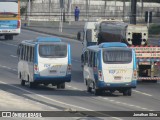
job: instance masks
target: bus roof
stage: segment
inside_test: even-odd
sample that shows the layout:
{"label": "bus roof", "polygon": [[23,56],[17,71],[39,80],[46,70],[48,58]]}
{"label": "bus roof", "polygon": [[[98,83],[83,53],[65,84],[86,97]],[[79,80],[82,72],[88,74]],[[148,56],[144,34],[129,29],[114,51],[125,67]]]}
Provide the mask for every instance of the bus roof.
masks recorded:
{"label": "bus roof", "polygon": [[119,47],[124,48],[128,48],[126,44],[125,43],[117,42],[105,42],[107,43],[102,43],[98,45],[95,45],[87,47],[87,48],[91,50],[98,51],[101,49],[106,48],[112,48],[110,47],[115,48],[121,48]]}
{"label": "bus roof", "polygon": [[107,42],[99,44],[99,48],[103,48],[114,47],[126,47],[128,46],[124,43],[118,42]]}
{"label": "bus roof", "polygon": [[37,40],[37,42],[61,42],[61,39],[56,37],[39,37],[35,40]]}

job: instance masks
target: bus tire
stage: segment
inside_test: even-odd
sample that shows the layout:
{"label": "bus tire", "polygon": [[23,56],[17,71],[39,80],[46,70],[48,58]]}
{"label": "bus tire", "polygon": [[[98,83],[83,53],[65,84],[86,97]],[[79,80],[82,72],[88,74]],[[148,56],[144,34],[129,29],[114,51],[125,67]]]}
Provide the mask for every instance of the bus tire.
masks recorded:
{"label": "bus tire", "polygon": [[12,40],[13,40],[13,35],[9,35],[9,39]]}
{"label": "bus tire", "polygon": [[29,82],[29,87],[31,88],[35,88],[35,83],[33,82]]}
{"label": "bus tire", "polygon": [[4,36],[5,40],[9,40],[9,35],[6,35]]}
{"label": "bus tire", "polygon": [[123,96],[131,96],[132,92],[131,88],[129,89],[127,89],[123,91]]}
{"label": "bus tire", "polygon": [[92,89],[86,81],[87,88],[87,92],[90,92],[91,94],[92,90]]}
{"label": "bus tire", "polygon": [[102,90],[98,89],[95,89],[94,91],[94,95],[98,96],[102,94]]}
{"label": "bus tire", "polygon": [[65,82],[61,84],[60,83],[60,88],[63,89],[65,89]]}
{"label": "bus tire", "polygon": [[61,84],[57,84],[57,89],[60,89],[61,88]]}
{"label": "bus tire", "polygon": [[21,85],[24,86],[25,86],[25,80],[21,79]]}

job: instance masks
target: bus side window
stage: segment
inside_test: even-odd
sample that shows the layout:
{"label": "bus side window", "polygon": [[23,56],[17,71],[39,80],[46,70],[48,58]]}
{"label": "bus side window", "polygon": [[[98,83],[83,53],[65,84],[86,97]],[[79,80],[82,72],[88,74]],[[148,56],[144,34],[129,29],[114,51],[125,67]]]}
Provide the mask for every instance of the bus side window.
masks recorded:
{"label": "bus side window", "polygon": [[32,63],[34,60],[34,47],[32,47]]}
{"label": "bus side window", "polygon": [[84,64],[87,64],[88,62],[88,51],[85,51],[84,54]]}
{"label": "bus side window", "polygon": [[20,58],[21,58],[22,61],[23,59],[24,54],[23,56],[24,53],[24,45],[22,45],[20,54],[21,54]]}
{"label": "bus side window", "polygon": [[19,44],[17,50],[17,56],[20,57],[21,44]]}
{"label": "bus side window", "polygon": [[27,46],[26,49],[26,61],[29,61],[29,46]]}
{"label": "bus side window", "polygon": [[31,46],[29,46],[28,49],[28,61],[31,62],[30,59],[30,52]]}
{"label": "bus side window", "polygon": [[88,66],[91,67],[94,65],[91,63],[93,63],[92,60],[93,52],[91,51],[89,51],[89,62]]}
{"label": "bus side window", "polygon": [[93,58],[92,60],[93,64],[93,67],[97,67],[97,55],[94,51],[92,59]]}
{"label": "bus side window", "polygon": [[30,47],[29,54],[29,61],[32,62],[32,47]]}
{"label": "bus side window", "polygon": [[26,46],[24,44],[23,53],[23,60],[25,60],[25,56]]}

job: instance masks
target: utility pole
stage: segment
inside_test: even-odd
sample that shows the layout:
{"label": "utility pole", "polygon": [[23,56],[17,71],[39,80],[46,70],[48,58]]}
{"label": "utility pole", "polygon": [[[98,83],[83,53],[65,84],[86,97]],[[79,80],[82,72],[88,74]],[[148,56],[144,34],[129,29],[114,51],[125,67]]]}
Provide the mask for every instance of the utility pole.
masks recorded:
{"label": "utility pole", "polygon": [[141,17],[143,17],[143,0],[140,0],[141,4]]}
{"label": "utility pole", "polygon": [[28,26],[30,26],[30,13],[31,9],[30,11],[31,7],[30,8],[31,4],[31,1],[29,0],[28,3]]}
{"label": "utility pole", "polygon": [[130,20],[130,24],[136,24],[136,12],[137,0],[131,0],[131,11]]}
{"label": "utility pole", "polygon": [[106,17],[106,10],[107,4],[107,0],[105,0],[104,11],[104,17]]}
{"label": "utility pole", "polygon": [[123,0],[123,22],[125,19],[125,0]]}

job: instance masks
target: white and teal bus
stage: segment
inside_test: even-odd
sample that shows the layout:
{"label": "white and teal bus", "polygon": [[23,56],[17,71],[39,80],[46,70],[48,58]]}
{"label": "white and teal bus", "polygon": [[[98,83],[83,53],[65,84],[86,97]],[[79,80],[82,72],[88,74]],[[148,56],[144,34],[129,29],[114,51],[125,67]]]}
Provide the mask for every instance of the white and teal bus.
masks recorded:
{"label": "white and teal bus", "polygon": [[71,80],[71,55],[70,44],[60,41],[62,40],[58,38],[48,37],[40,37],[35,40],[26,40],[21,42],[18,47],[17,54],[19,59],[18,66],[18,76],[21,80],[21,85],[23,85],[24,86],[26,82],[29,82],[29,86],[32,88],[39,84],[43,84],[45,85],[52,84],[53,86],[57,86],[57,88],[61,88],[64,89],[65,87],[65,82],[70,82]]}
{"label": "white and teal bus", "polygon": [[84,64],[83,71],[84,81],[87,87],[87,92],[91,92],[93,88],[95,96],[96,95],[100,95],[103,91],[107,91],[112,92],[118,91],[124,95],[125,96],[131,96],[132,91],[131,93],[132,88],[136,88],[137,83],[137,79],[136,60],[136,55],[134,50],[130,48],[128,48],[126,44],[118,42],[108,42],[106,43],[102,43],[99,45],[95,45],[87,47],[86,51],[83,53],[84,59],[83,57]]}

